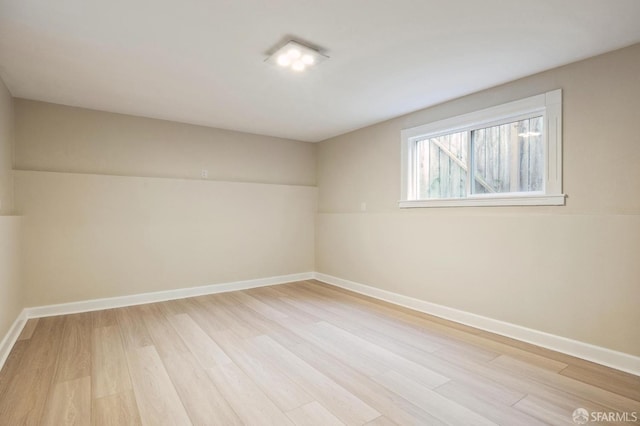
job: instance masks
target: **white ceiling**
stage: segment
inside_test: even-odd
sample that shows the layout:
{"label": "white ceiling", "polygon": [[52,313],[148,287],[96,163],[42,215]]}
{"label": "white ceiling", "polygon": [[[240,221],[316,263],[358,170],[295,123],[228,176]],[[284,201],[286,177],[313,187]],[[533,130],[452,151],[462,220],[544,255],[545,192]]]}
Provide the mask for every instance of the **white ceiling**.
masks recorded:
{"label": "white ceiling", "polygon": [[[12,96],[309,141],[317,141],[514,79],[628,45],[640,42],[640,0],[631,0],[133,0],[0,0],[0,73]],[[263,62],[268,51],[291,36],[315,44],[331,57],[314,71],[295,75]]]}

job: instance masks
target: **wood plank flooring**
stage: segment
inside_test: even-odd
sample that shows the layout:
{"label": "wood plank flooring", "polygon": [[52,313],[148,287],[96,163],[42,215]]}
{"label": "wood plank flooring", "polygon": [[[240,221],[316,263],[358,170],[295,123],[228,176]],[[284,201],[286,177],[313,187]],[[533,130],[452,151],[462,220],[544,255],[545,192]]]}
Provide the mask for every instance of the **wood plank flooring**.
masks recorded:
{"label": "wood plank flooring", "polygon": [[627,413],[627,420],[640,419],[640,378],[559,353],[388,304],[315,281],[304,282],[96,312],[30,320],[0,373],[0,425],[311,425],[573,425],[572,412],[578,408],[607,413]]}

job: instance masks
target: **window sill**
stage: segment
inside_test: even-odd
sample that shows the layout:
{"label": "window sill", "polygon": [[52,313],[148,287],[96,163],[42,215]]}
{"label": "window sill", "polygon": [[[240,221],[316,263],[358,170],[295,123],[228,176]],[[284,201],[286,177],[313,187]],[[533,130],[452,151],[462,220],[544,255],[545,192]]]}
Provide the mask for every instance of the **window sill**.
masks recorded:
{"label": "window sill", "polygon": [[560,206],[565,205],[566,194],[555,194],[553,195],[530,195],[508,196],[490,196],[462,198],[440,199],[418,200],[403,200],[399,201],[399,208],[427,208],[450,207],[463,207],[467,206],[472,207],[507,206]]}

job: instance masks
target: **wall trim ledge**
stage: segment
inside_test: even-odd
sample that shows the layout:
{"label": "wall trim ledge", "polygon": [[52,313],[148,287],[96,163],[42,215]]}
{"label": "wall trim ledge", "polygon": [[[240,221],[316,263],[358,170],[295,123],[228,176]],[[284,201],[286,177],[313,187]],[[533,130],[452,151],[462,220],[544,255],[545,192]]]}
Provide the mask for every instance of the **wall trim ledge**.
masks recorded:
{"label": "wall trim ledge", "polygon": [[321,273],[315,271],[314,278],[328,284],[421,312],[522,341],[606,366],[640,376],[640,358],[632,355],[560,336],[479,315],[422,300]]}
{"label": "wall trim ledge", "polygon": [[0,343],[0,371],[8,358],[11,351],[18,339],[27,321],[27,314],[24,308],[12,324],[8,331]]}

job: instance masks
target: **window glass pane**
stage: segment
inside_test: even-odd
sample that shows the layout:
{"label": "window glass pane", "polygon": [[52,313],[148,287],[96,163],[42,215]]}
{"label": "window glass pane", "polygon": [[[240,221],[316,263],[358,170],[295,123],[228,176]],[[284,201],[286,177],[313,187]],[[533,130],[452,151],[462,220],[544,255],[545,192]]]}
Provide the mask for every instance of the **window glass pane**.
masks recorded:
{"label": "window glass pane", "polygon": [[472,132],[473,158],[473,172],[472,193],[476,194],[495,193],[543,191],[544,156],[543,135],[543,117],[537,117],[476,130]]}
{"label": "window glass pane", "polygon": [[417,179],[417,195],[419,199],[440,198],[458,198],[467,196],[466,184],[467,180],[468,146],[468,132],[464,132],[416,141]]}

